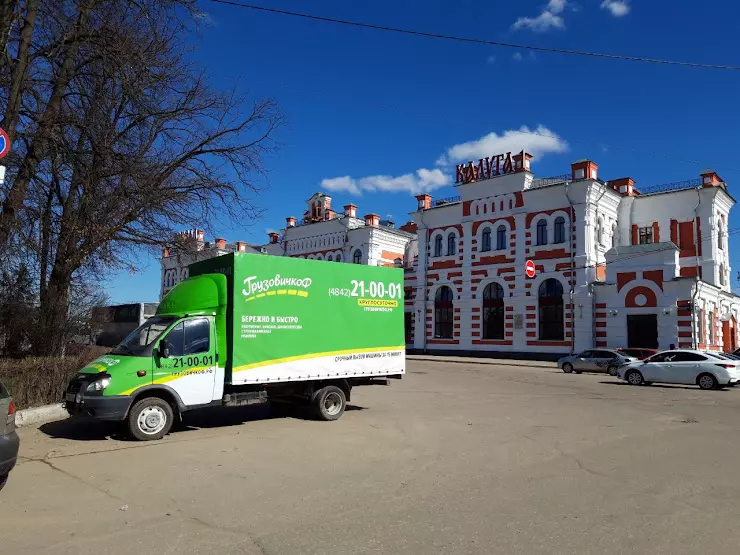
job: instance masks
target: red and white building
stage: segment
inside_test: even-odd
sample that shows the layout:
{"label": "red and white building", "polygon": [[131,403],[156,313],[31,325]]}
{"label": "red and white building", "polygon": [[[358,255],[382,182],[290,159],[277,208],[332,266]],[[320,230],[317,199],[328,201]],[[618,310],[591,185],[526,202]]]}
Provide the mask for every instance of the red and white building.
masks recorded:
{"label": "red and white building", "polygon": [[162,272],[160,299],[173,287],[188,276],[188,265],[196,261],[233,252],[249,252],[309,259],[380,266],[403,266],[406,259],[409,243],[416,238],[416,226],[412,221],[397,229],[391,221],[381,220],[379,215],[372,213],[357,218],[357,206],[348,203],[340,214],[331,209],[331,197],[322,193],[315,193],[307,202],[307,209],[300,221],[293,217],[286,217],[286,226],[282,233],[274,232],[268,233],[269,243],[262,245],[251,245],[241,241],[230,243],[219,237],[213,242],[205,241],[203,230],[192,230],[178,235],[180,248],[166,248],[160,261]]}
{"label": "red and white building", "polygon": [[[699,179],[642,190],[628,177],[603,182],[598,176],[598,165],[587,159],[572,164],[570,175],[537,180],[530,170],[530,154],[522,154],[497,156],[457,167],[459,198],[434,202],[430,195],[419,195],[417,210],[411,214],[419,236],[409,247],[416,255],[407,258],[405,273],[407,349],[435,351],[473,351],[565,353],[599,347],[694,347],[729,351],[737,348],[739,298],[731,293],[727,222],[734,201],[720,177],[712,170],[703,171]],[[537,271],[532,279],[525,275],[525,265],[531,259]]]}

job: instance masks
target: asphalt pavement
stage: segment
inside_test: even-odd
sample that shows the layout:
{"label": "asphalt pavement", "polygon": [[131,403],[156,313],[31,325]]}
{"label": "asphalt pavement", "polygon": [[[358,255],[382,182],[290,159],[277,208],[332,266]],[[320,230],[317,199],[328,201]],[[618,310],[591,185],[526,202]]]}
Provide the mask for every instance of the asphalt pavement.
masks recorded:
{"label": "asphalt pavement", "polygon": [[59,422],[21,430],[22,458],[0,496],[0,551],[4,554],[285,554],[600,554],[736,554],[740,545],[740,440],[740,390],[702,391],[693,387],[668,386],[632,387],[603,375],[567,375],[547,366],[416,360],[409,361],[407,377],[389,387],[367,387],[354,390],[351,409],[337,423],[312,422],[302,414],[276,418],[264,406],[204,411],[186,416],[187,427],[158,442],[136,443],[120,437],[116,427]]}

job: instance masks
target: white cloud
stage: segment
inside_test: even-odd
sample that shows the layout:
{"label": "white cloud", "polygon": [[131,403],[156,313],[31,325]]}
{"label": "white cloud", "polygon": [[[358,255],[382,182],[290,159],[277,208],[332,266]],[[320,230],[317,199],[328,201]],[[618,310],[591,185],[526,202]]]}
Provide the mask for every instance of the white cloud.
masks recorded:
{"label": "white cloud", "polygon": [[495,56],[491,56],[493,55],[489,56],[488,55],[487,62],[489,64],[494,64],[496,59]]}
{"label": "white cloud", "polygon": [[407,192],[413,194],[435,190],[451,183],[451,178],[439,169],[431,169],[421,168],[415,172],[399,176],[377,175],[355,179],[349,176],[325,179],[320,183],[323,188],[332,191],[345,191],[354,195],[361,195],[364,191],[373,192],[379,191],[388,192]]}
{"label": "white cloud", "polygon": [[493,132],[478,139],[455,145],[448,149],[443,157],[445,162],[450,163],[476,160],[500,153],[525,151],[535,156],[540,157],[548,153],[562,153],[568,150],[567,142],[545,126],[540,125],[532,131],[528,127],[523,126],[517,130],[506,130],[500,135]]}
{"label": "white cloud", "polygon": [[344,176],[322,179],[320,188],[330,191],[342,191],[358,197],[365,192],[406,192],[414,195],[435,190],[452,184],[452,164],[474,160],[508,152],[517,153],[523,150],[537,157],[550,153],[560,153],[568,151],[568,143],[554,132],[540,124],[533,130],[525,126],[515,129],[507,130],[499,134],[492,132],[478,139],[455,145],[449,148],[438,158],[434,169],[421,168],[413,172],[397,176],[385,175],[375,175],[358,178]]}
{"label": "white cloud", "polygon": [[568,4],[568,0],[549,0],[548,4],[539,15],[533,18],[529,17],[519,17],[512,26],[513,30],[527,28],[537,32],[545,32],[554,28],[561,29],[565,28],[565,23],[563,17],[558,14],[562,14]]}
{"label": "white cloud", "polygon": [[515,52],[512,57],[515,61],[522,61],[523,59],[523,57],[521,53],[519,52]]}
{"label": "white cloud", "polygon": [[629,13],[631,8],[626,0],[604,0],[601,4],[601,8],[607,10],[615,17],[621,17],[625,16]]}

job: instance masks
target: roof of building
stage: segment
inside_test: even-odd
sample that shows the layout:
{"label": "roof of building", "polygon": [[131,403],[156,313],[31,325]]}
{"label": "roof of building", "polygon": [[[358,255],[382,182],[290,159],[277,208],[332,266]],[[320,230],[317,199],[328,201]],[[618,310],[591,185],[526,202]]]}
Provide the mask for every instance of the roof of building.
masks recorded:
{"label": "roof of building", "polygon": [[677,251],[678,247],[672,242],[668,241],[664,242],[614,247],[610,249],[606,252],[606,255],[613,255],[620,256],[630,254],[640,254],[672,250]]}

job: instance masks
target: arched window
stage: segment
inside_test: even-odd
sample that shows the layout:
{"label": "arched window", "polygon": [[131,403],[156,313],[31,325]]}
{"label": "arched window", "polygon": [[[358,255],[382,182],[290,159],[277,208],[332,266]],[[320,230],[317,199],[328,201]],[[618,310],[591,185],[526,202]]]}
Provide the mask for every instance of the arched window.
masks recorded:
{"label": "arched window", "polygon": [[542,282],[538,289],[539,319],[539,340],[564,340],[564,321],[563,288],[560,282],[555,279],[551,278]]}
{"label": "arched window", "polygon": [[483,297],[483,339],[504,339],[505,318],[504,313],[504,291],[501,285],[497,283],[491,283],[484,288]]}
{"label": "arched window", "polygon": [[456,238],[455,234],[451,232],[451,233],[448,234],[447,241],[447,256],[451,256],[456,254],[455,249],[456,242]]}
{"label": "arched window", "polygon": [[342,262],[342,256],[341,254],[337,254],[335,261],[338,262]]}
{"label": "arched window", "polygon": [[434,257],[438,257],[442,256],[442,253],[443,239],[441,235],[437,235],[435,239],[434,248]]}
{"label": "arched window", "polygon": [[612,227],[611,245],[613,249],[614,248],[617,247],[618,243],[618,235],[617,226],[615,223]]}
{"label": "arched window", "polygon": [[597,221],[596,232],[596,237],[597,243],[598,245],[602,245],[604,244],[603,235],[603,221],[600,217]]}
{"label": "arched window", "polygon": [[436,293],[434,304],[435,308],[435,338],[440,338],[451,339],[453,336],[453,294],[451,289],[447,286],[441,286]]}
{"label": "arched window", "polygon": [[488,227],[483,230],[482,236],[482,246],[481,250],[486,252],[491,250],[491,231]]}
{"label": "arched window", "polygon": [[362,255],[362,251],[360,249],[356,249],[353,254],[353,263],[356,264],[361,264]]}
{"label": "arched window", "polygon": [[725,268],[724,264],[720,264],[719,271],[719,282],[721,286],[725,286]]}
{"label": "arched window", "polygon": [[544,245],[548,244],[547,221],[543,219],[538,221],[536,229],[537,229],[537,240],[536,245]]}
{"label": "arched window", "polygon": [[506,234],[506,228],[504,225],[500,225],[497,229],[497,250],[505,250],[507,241]]}
{"label": "arched window", "polygon": [[718,225],[718,246],[720,250],[724,250],[725,235],[723,226],[721,222]]}
{"label": "arched window", "polygon": [[561,216],[555,219],[554,226],[554,233],[553,242],[557,244],[564,243],[565,241],[565,218]]}
{"label": "arched window", "polygon": [[326,260],[329,261],[333,261],[333,256],[330,254],[328,254]]}

